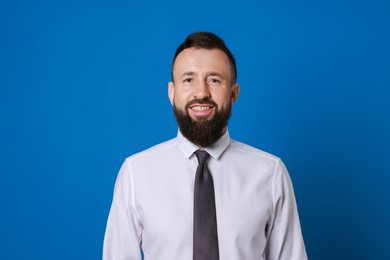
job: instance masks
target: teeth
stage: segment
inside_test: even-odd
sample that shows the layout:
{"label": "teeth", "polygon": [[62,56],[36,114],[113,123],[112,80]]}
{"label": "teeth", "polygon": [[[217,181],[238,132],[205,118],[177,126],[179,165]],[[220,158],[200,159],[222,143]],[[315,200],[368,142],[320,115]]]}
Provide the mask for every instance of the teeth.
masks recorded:
{"label": "teeth", "polygon": [[195,106],[191,108],[192,110],[199,111],[209,110],[210,108],[211,107],[199,106]]}

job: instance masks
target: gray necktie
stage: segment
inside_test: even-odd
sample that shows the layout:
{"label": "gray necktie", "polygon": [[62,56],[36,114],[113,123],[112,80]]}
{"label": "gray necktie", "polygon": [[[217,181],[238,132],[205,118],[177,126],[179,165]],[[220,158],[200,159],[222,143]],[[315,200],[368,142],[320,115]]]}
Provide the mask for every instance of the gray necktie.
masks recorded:
{"label": "gray necktie", "polygon": [[206,151],[198,150],[195,153],[198,159],[198,166],[196,172],[194,192],[194,213],[193,260],[219,260],[218,242],[217,225],[215,203],[214,186],[212,177],[205,163],[210,156]]}

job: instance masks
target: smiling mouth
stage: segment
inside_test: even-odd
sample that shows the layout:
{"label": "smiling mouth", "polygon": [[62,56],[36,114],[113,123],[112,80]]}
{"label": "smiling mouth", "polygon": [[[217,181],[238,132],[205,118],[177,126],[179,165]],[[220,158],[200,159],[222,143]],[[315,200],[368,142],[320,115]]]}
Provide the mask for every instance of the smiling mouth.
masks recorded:
{"label": "smiling mouth", "polygon": [[212,109],[212,107],[210,106],[194,106],[190,107],[191,110],[198,111],[203,111]]}

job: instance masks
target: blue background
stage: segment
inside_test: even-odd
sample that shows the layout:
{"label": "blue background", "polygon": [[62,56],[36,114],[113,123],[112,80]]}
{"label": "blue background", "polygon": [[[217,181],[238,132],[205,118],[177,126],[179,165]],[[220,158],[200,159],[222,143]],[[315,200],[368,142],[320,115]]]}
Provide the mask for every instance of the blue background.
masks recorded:
{"label": "blue background", "polygon": [[224,39],[236,57],[241,93],[233,111],[230,127],[232,137],[277,155],[285,161],[293,180],[308,254],[314,260],[363,259],[390,260],[390,168],[389,164],[390,102],[389,88],[390,56],[390,5],[388,1],[251,1],[224,2],[216,0],[200,1],[39,1],[3,0],[0,4],[0,208],[0,259],[100,259],[104,232],[116,175],[125,157],[175,136],[177,129],[167,94],[171,60],[175,50],[187,34],[200,30],[213,31]]}

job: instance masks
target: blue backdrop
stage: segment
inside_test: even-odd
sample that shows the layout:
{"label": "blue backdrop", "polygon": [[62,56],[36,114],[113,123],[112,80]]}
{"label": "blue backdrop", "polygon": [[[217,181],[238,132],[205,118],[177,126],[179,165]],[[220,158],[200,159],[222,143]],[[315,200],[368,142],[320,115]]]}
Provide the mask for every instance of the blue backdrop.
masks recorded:
{"label": "blue backdrop", "polygon": [[389,88],[390,56],[390,5],[388,1],[239,1],[231,3],[217,0],[183,1],[78,1],[74,0],[42,1],[3,0],[0,4],[0,206],[0,259],[100,259],[105,225],[111,201],[114,182],[119,168],[125,157],[175,136],[177,129],[167,95],[167,83],[170,79],[170,65],[175,49],[188,33],[200,30],[212,31],[223,37],[237,58],[238,78],[241,88],[239,100],[235,105],[230,125],[232,137],[277,155],[283,159],[288,167],[294,184],[308,255],[313,260],[346,260],[390,260],[390,168],[389,164],[390,102]]}

